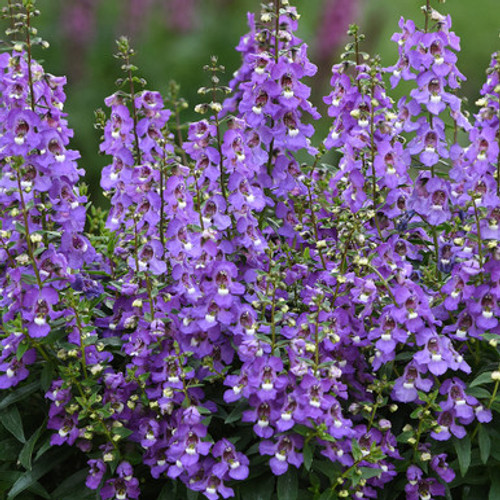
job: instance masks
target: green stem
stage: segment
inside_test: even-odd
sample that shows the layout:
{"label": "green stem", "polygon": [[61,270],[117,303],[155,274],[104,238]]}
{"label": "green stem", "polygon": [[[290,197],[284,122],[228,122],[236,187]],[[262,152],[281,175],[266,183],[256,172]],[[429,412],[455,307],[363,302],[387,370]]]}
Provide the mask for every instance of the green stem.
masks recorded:
{"label": "green stem", "polygon": [[[309,184],[307,187],[308,191],[308,195],[310,208],[311,212],[311,217],[313,226],[313,230],[315,237],[316,244],[319,242],[319,237],[317,227],[316,217],[314,207],[311,190]],[[322,248],[318,248],[318,245],[316,245],[322,263],[323,270],[327,269],[323,253]]]}
{"label": "green stem", "polygon": [[[372,197],[373,209],[375,213],[374,218],[376,228],[380,239],[383,240],[383,238],[379,223],[377,218],[376,207],[377,192],[376,183],[376,176],[374,164],[375,158],[374,130],[374,108],[372,103],[370,106],[370,131],[371,147],[370,145],[371,153],[372,193]],[[371,89],[372,102],[374,98],[374,83],[372,80]]]}
{"label": "green stem", "polygon": [[138,121],[137,112],[135,104],[135,92],[133,80],[132,71],[130,67],[130,58],[127,53],[126,60],[126,64],[128,68],[127,73],[130,89],[130,95],[132,111],[133,119],[133,124],[134,142],[136,155],[138,164],[142,163],[141,151],[140,151],[138,134],[137,131],[137,127]]}
{"label": "green stem", "polygon": [[31,16],[30,6],[26,6],[26,40],[27,50],[28,80],[30,92],[30,99],[31,109],[34,113],[35,109],[35,100],[33,82],[32,70],[31,66],[32,62],[32,51],[30,33],[31,28],[30,25],[30,14]]}
{"label": "green stem", "polygon": [[271,354],[274,355],[274,352],[276,344],[276,326],[275,321],[276,299],[276,286],[274,283],[273,288],[272,302],[271,313],[271,333],[272,337],[271,350]]}
{"label": "green stem", "polygon": [[14,40],[17,40],[17,33],[15,29],[14,13],[12,4],[12,0],[8,0],[9,16],[10,20],[10,24]]}
{"label": "green stem", "polygon": [[279,22],[280,4],[280,0],[275,0],[275,37],[274,58],[276,63],[278,63],[279,57]]}
{"label": "green stem", "polygon": [[[103,432],[107,438],[108,442],[112,444],[116,451],[119,451],[118,445],[117,445],[109,431],[103,419],[95,412],[93,412],[95,416],[93,418],[99,422],[103,428]],[[78,391],[83,401],[86,405],[89,411],[91,407],[88,404],[88,400],[85,394],[79,381],[75,378],[71,376],[71,380],[77,388]]]}
{"label": "green stem", "polygon": [[430,3],[430,0],[426,0],[425,15],[425,23],[424,30],[426,34],[428,32],[429,24]]}
{"label": "green stem", "polygon": [[28,252],[28,254],[32,263],[36,278],[38,286],[41,291],[42,287],[42,282],[37,265],[35,258],[32,244],[30,234],[27,208],[25,203],[19,170],[19,166],[16,171],[18,188],[20,196],[21,206],[22,210],[25,229],[25,234]]}
{"label": "green stem", "polygon": [[[349,473],[357,467],[359,466],[359,464],[365,461],[370,457],[371,453],[371,452],[364,456],[359,460],[355,461],[354,464],[347,468],[341,475],[339,479],[345,479]],[[343,480],[341,483],[337,482],[331,487],[331,491],[334,492],[340,484],[343,484]]]}
{"label": "green stem", "polygon": [[165,238],[164,231],[165,219],[164,208],[165,204],[164,193],[164,179],[165,157],[165,148],[164,150],[164,156],[160,162],[160,205],[161,203],[160,210],[160,218],[159,231],[160,241],[162,245],[163,249],[163,254],[165,257]]}
{"label": "green stem", "polygon": [[439,263],[439,247],[436,229],[433,225],[432,227],[432,231],[434,246],[435,251],[436,267],[436,277],[439,282],[441,278],[441,274],[438,267]]}
{"label": "green stem", "polygon": [[183,146],[183,139],[181,130],[179,105],[177,100],[176,98],[174,105],[176,126],[177,138],[181,154],[181,155],[184,165],[188,166],[188,160],[185,152]]}
{"label": "green stem", "polygon": [[315,332],[314,336],[315,340],[315,353],[314,368],[314,372],[315,376],[318,376],[319,372],[319,360],[320,356],[319,349],[320,345],[319,336],[319,307],[317,312],[316,310]]}
{"label": "green stem", "polygon": [[42,345],[41,345],[34,339],[29,336],[27,332],[23,329],[22,332],[24,336],[27,340],[41,355],[44,359],[45,361],[50,362],[50,358],[46,351],[45,350]]}
{"label": "green stem", "polygon": [[482,247],[482,240],[480,226],[480,220],[479,211],[475,201],[472,197],[472,202],[474,207],[475,217],[477,230],[478,244],[478,250],[479,262],[481,270],[481,277],[483,272],[483,267],[484,261]]}
{"label": "green stem", "polygon": [[376,273],[384,285],[390,298],[392,299],[393,303],[397,306],[399,305],[396,300],[395,297],[392,292],[389,285],[385,279],[379,271],[375,267],[368,264],[368,266],[372,271]]}
{"label": "green stem", "polygon": [[137,227],[137,221],[134,213],[134,257],[136,268],[136,273],[139,273],[139,262],[138,251],[139,243]]}
{"label": "green stem", "polygon": [[87,365],[85,347],[85,342],[81,320],[76,307],[73,303],[73,308],[74,312],[80,339],[80,349],[82,365],[85,380],[88,378],[87,369]]}
{"label": "green stem", "polygon": [[490,409],[492,405],[496,398],[497,394],[500,384],[500,380],[496,380],[493,392],[489,402],[487,406],[488,409]]}
{"label": "green stem", "polygon": [[154,303],[152,295],[152,288],[150,279],[148,275],[146,273],[146,285],[148,297],[149,302],[150,306],[151,321],[153,321],[155,317],[155,314]]}
{"label": "green stem", "polygon": [[[220,174],[220,181],[221,191],[224,198],[226,202],[226,213],[228,209],[228,197],[225,184],[224,168],[223,161],[224,157],[222,151],[222,142],[220,128],[220,124],[217,113],[216,111],[215,116],[216,131],[217,147],[220,158],[219,164]],[[215,102],[215,88],[212,92],[213,96],[213,102]]]}

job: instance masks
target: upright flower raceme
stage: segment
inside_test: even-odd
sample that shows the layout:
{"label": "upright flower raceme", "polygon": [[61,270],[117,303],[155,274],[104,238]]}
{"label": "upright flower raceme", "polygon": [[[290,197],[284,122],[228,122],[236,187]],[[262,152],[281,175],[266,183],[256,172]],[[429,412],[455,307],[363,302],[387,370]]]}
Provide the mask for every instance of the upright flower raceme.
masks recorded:
{"label": "upright flower raceme", "polygon": [[[140,80],[130,60],[133,52],[124,38],[118,42],[125,75],[123,89],[105,99],[111,116],[97,115],[104,133],[100,150],[111,158],[100,182],[112,205],[106,220],[97,210],[89,220],[94,247],[83,233],[85,195],[75,186],[81,174],[75,163],[78,154],[68,148],[69,131],[62,112],[63,81],[49,75],[21,49],[1,56],[0,212],[0,256],[3,317],[0,359],[0,388],[7,389],[38,376],[41,366],[57,367],[57,377],[42,376],[52,445],[77,446],[87,457],[87,485],[105,499],[137,499],[145,479],[175,481],[211,500],[243,494],[238,485],[267,465],[277,480],[278,493],[295,478],[293,468],[308,468],[316,478],[313,494],[370,499],[399,475],[408,499],[440,497],[454,477],[447,441],[464,439],[469,429],[492,420],[500,374],[494,371],[475,379],[472,386],[495,382],[494,389],[470,392],[469,373],[483,369],[481,354],[495,359],[500,316],[498,230],[499,215],[498,138],[499,57],[494,54],[473,126],[464,118],[456,92],[462,77],[455,64],[459,45],[448,18],[426,8],[424,29],[402,19],[398,35],[399,61],[390,69],[392,86],[403,80],[416,83],[409,96],[394,104],[385,87],[380,63],[360,51],[361,36],[354,25],[342,63],[333,67],[332,92],[325,98],[332,127],[319,151],[312,146],[313,129],[306,116],[317,117],[304,78],[315,74],[304,43],[296,36],[298,13],[286,0],[264,5],[260,17],[249,16],[250,32],[238,44],[244,63],[230,84],[235,94],[220,104],[217,99],[221,68],[214,57],[207,66],[211,84],[199,90],[211,100],[195,108],[206,116],[182,130],[178,127],[180,102],[172,92],[170,112],[159,92],[135,89]],[[486,425],[471,434],[473,445],[478,434],[483,459]],[[468,132],[470,147],[458,145],[461,130]]]}
{"label": "upright flower raceme", "polygon": [[95,254],[87,238],[83,235],[86,197],[81,194],[76,184],[83,172],[76,163],[79,154],[67,146],[72,133],[68,127],[63,108],[65,97],[63,89],[65,79],[50,75],[21,48],[16,47],[15,51],[2,53],[0,64],[0,84],[1,90],[0,115],[2,119],[0,146],[0,159],[2,166],[0,181],[0,211],[2,215],[0,238],[0,260],[5,270],[0,281],[2,293],[1,305],[8,311],[3,317],[7,335],[1,355],[3,386],[12,387],[29,375],[26,366],[36,361],[35,351],[29,348],[23,356],[15,357],[17,347],[31,339],[42,339],[50,333],[52,322],[68,313],[68,303],[62,299],[62,295],[74,281],[74,272],[94,260]]}

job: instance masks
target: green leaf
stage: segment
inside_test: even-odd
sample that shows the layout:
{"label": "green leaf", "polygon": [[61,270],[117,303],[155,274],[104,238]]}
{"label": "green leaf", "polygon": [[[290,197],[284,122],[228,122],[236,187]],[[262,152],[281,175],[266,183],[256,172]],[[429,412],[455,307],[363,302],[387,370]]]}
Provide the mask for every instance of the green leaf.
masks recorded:
{"label": "green leaf", "polygon": [[[50,494],[47,491],[39,482],[34,482],[27,490],[33,493],[34,493],[40,497],[50,500],[51,498]],[[74,496],[73,495],[73,500],[76,500]],[[63,499],[59,499],[57,500],[61,500]]]}
{"label": "green leaf", "polygon": [[326,476],[329,480],[332,485],[340,474],[339,466],[338,462],[333,462],[329,460],[325,461],[326,460],[317,460],[314,465],[314,469],[320,472]]}
{"label": "green leaf", "polygon": [[117,427],[113,429],[113,433],[123,438],[126,438],[132,434],[133,432],[132,430],[128,429],[125,427]]}
{"label": "green leaf", "polygon": [[274,486],[275,480],[274,476],[270,475],[271,476],[260,476],[250,483],[246,483],[241,489],[241,498],[244,500],[270,500],[274,491]]}
{"label": "green leaf", "polygon": [[488,500],[498,500],[500,497],[500,476],[497,472],[497,471],[492,472],[491,483],[491,487],[490,487]]}
{"label": "green leaf", "polygon": [[14,484],[8,493],[7,500],[12,500],[25,490],[32,487],[36,482],[48,472],[57,466],[61,462],[65,460],[70,455],[71,451],[69,450],[64,451],[58,448],[59,449],[53,449],[49,456],[45,457],[34,465],[31,471],[25,472]]}
{"label": "green leaf", "polygon": [[460,470],[462,477],[465,477],[470,465],[471,459],[471,445],[470,436],[466,435],[463,439],[454,439],[454,444],[458,459],[459,463]]}
{"label": "green leaf", "polygon": [[4,398],[0,402],[0,410],[3,410],[9,406],[13,404],[26,398],[34,392],[40,388],[40,381],[35,381],[16,389],[15,391]]}
{"label": "green leaf", "polygon": [[18,348],[16,352],[16,358],[17,360],[21,360],[24,355],[29,348],[30,348],[30,344],[28,342],[24,341],[20,343]]}
{"label": "green leaf", "polygon": [[306,441],[304,445],[303,452],[304,466],[306,470],[310,470],[313,459],[313,450],[311,445],[309,441]]}
{"label": "green leaf", "polygon": [[9,437],[0,441],[0,462],[15,462],[19,454],[20,449],[22,445],[15,439],[9,435]]}
{"label": "green leaf", "polygon": [[24,283],[28,284],[33,285],[37,283],[37,280],[35,276],[28,274],[22,274],[21,277],[21,281]]}
{"label": "green leaf", "polygon": [[25,469],[30,470],[32,469],[32,458],[34,447],[38,439],[41,432],[45,428],[45,424],[36,430],[31,436],[25,444],[22,449],[19,455],[18,459],[21,464]]}
{"label": "green leaf", "polygon": [[373,477],[377,477],[381,475],[381,470],[377,468],[364,467],[360,467],[361,474],[361,478],[364,479],[369,479]]}
{"label": "green leaf", "polygon": [[52,362],[48,362],[50,363],[45,363],[42,370],[40,378],[40,383],[41,387],[44,392],[47,392],[50,387],[51,384],[54,376],[55,371],[54,366]]}
{"label": "green leaf", "polygon": [[307,435],[311,434],[312,430],[309,427],[299,424],[294,427],[294,432],[295,432],[303,436],[307,436]]}
{"label": "green leaf", "polygon": [[327,490],[325,490],[321,495],[318,500],[330,500],[334,498],[334,493],[331,488]]}
{"label": "green leaf", "polygon": [[470,388],[487,383],[491,383],[493,381],[491,377],[491,372],[484,372],[474,379],[469,385]]}
{"label": "green leaf", "polygon": [[491,394],[488,390],[483,387],[478,387],[470,388],[468,387],[466,391],[467,394],[475,397],[479,399],[487,399],[491,398]]}
{"label": "green leaf", "polygon": [[277,494],[278,500],[298,500],[298,476],[296,467],[289,466],[287,472],[283,475],[279,476],[277,483]]}
{"label": "green leaf", "polygon": [[244,408],[248,405],[241,403],[239,403],[231,412],[227,417],[225,420],[225,424],[229,424],[241,420],[241,418]]}
{"label": "green leaf", "polygon": [[188,489],[187,490],[186,496],[187,500],[197,500],[199,496],[198,492]]}
{"label": "green leaf", "polygon": [[88,469],[84,468],[66,478],[51,494],[52,498],[55,500],[75,500],[75,492],[80,490],[86,494],[89,499],[96,495],[95,493],[86,489],[85,482],[88,473]]}
{"label": "green leaf", "polygon": [[163,487],[159,494],[159,495],[156,500],[171,500],[176,497],[177,493],[177,481],[172,482],[174,483],[166,483]]}
{"label": "green leaf", "polygon": [[5,428],[7,430],[19,441],[24,444],[26,441],[24,434],[23,426],[20,413],[16,405],[12,405],[5,410],[0,413],[0,421]]}
{"label": "green leaf", "polygon": [[47,437],[43,443],[37,451],[35,458],[35,461],[38,461],[39,458],[51,448],[50,439],[50,437]]}
{"label": "green leaf", "polygon": [[486,428],[482,425],[479,426],[478,438],[481,460],[484,464],[486,464],[490,455],[491,445],[491,440]]}
{"label": "green leaf", "polygon": [[362,459],[363,455],[362,451],[357,440],[353,438],[352,443],[352,454],[355,461],[358,462]]}

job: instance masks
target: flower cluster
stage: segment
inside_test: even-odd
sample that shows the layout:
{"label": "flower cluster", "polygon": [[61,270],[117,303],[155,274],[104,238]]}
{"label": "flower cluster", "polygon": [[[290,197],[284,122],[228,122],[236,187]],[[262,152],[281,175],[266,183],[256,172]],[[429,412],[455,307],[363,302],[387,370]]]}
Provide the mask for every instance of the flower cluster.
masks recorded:
{"label": "flower cluster", "polygon": [[[426,6],[424,28],[402,19],[394,41],[398,43],[399,62],[387,69],[359,49],[364,38],[355,25],[348,30],[352,38],[341,61],[332,68],[331,91],[325,98],[330,124],[328,136],[315,147],[313,119],[319,119],[304,79],[316,74],[305,44],[296,36],[299,14],[286,0],[264,4],[258,17],[249,14],[250,32],[239,41],[243,64],[227,87],[219,85],[223,69],[214,56],[206,67],[211,83],[199,91],[211,100],[195,107],[204,117],[182,129],[180,118],[182,103],[174,86],[167,98],[147,89],[131,61],[133,51],[125,37],[117,41],[124,77],[117,82],[121,88],[105,100],[110,114],[96,113],[103,134],[100,151],[111,159],[102,172],[101,186],[112,204],[108,212],[93,210],[86,230],[85,190],[79,187],[78,153],[68,148],[71,134],[62,111],[64,80],[47,74],[32,58],[29,42],[0,57],[0,162],[0,256],[3,317],[0,362],[0,389],[20,390],[43,370],[40,384],[48,404],[46,427],[51,430],[50,445],[77,447],[87,460],[86,486],[105,499],[136,499],[142,494],[157,495],[164,481],[171,481],[179,499],[189,490],[213,500],[241,495],[259,479],[271,478],[279,499],[295,483],[293,497],[322,498],[377,498],[390,483],[409,500],[443,497],[453,487],[458,465],[465,484],[476,440],[482,462],[487,463],[496,434],[488,426],[498,410],[500,213],[499,143],[500,55],[494,54],[472,124],[462,109],[457,93],[463,76],[456,67],[459,42],[449,19]],[[385,79],[395,88],[402,79],[415,87],[396,104],[387,92]],[[232,94],[219,103],[219,92]]]}
{"label": "flower cluster", "polygon": [[[1,214],[0,259],[2,274],[0,285],[2,296],[0,303],[5,312],[3,316],[0,386],[5,389],[16,385],[29,376],[27,366],[33,364],[37,358],[33,342],[42,342],[71,310],[70,289],[75,280],[75,272],[96,260],[95,252],[84,233],[86,197],[76,185],[83,172],[77,166],[78,153],[68,148],[68,142],[72,135],[63,112],[65,79],[46,74],[40,65],[32,59],[20,44],[10,53],[2,53],[0,80],[1,95],[0,110],[1,121],[0,160],[3,168],[0,183],[0,210]],[[68,321],[67,328],[75,327],[74,322]],[[71,342],[78,344],[74,337]]]}

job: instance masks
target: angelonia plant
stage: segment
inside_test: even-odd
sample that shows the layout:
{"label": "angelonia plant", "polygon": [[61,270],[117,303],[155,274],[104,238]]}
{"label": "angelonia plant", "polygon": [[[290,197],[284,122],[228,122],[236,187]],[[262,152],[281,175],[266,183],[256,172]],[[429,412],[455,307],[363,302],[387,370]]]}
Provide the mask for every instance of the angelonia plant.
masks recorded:
{"label": "angelonia plant", "polygon": [[[110,209],[94,208],[88,200],[64,107],[64,78],[50,75],[32,55],[43,44],[31,22],[38,13],[34,0],[23,0],[4,9],[12,41],[0,55],[0,341],[0,497],[8,499],[166,499],[227,498],[272,500],[500,498],[500,393],[500,246],[500,53],[494,53],[474,113],[465,108],[459,93],[464,77],[456,66],[460,43],[449,18],[426,3],[421,24],[402,18],[394,38],[399,58],[390,68],[362,51],[363,35],[352,24],[345,52],[332,70],[331,89],[325,100],[330,128],[326,138],[316,136],[314,122],[321,116],[311,102],[308,81],[318,70],[308,57],[308,47],[296,34],[300,14],[287,0],[274,0],[248,16],[249,31],[237,46],[243,62],[228,83],[217,57],[210,58],[200,79],[199,121],[183,125],[180,114],[187,106],[174,82],[166,96],[148,88],[134,64],[134,51],[125,37],[118,39],[116,56],[123,71],[115,91],[96,114],[96,126],[103,133],[99,149],[108,160],[100,181]],[[389,93],[401,84],[409,92],[396,102]]]}

